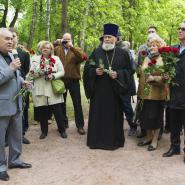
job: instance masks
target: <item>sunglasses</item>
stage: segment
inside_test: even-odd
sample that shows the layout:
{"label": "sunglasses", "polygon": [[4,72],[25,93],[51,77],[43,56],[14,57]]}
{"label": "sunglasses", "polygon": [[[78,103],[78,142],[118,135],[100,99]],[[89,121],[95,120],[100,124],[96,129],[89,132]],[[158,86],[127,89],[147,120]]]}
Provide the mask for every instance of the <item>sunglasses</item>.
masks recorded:
{"label": "sunglasses", "polygon": [[179,31],[182,30],[180,31],[185,31],[185,28],[183,27],[179,27],[178,29]]}
{"label": "sunglasses", "polygon": [[155,33],[155,31],[148,31],[148,34],[153,33]]}

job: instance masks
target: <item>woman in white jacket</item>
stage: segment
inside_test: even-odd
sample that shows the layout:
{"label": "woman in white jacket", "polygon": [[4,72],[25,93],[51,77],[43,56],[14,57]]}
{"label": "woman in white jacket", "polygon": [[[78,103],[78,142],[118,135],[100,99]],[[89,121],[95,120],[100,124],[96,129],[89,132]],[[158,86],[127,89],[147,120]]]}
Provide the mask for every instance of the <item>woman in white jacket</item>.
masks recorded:
{"label": "woman in white jacket", "polygon": [[34,106],[37,110],[38,117],[40,124],[41,128],[41,132],[40,139],[44,139],[47,136],[48,132],[48,114],[50,110],[54,115],[57,123],[58,129],[60,133],[62,138],[67,138],[67,135],[65,131],[64,121],[63,106],[64,99],[63,98],[63,94],[56,94],[54,93],[52,88],[51,81],[55,79],[60,79],[64,74],[64,70],[62,62],[60,60],[57,56],[52,55],[53,51],[53,44],[48,41],[42,41],[42,42],[39,48],[41,55],[35,56],[32,58],[31,62],[31,66],[29,74],[34,80],[34,83],[32,91],[33,103]]}

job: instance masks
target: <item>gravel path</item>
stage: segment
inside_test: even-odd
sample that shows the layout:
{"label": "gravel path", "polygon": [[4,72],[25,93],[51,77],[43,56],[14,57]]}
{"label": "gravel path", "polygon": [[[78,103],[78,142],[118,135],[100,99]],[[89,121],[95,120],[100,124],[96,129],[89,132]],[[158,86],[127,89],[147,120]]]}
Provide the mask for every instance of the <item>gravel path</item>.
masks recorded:
{"label": "gravel path", "polygon": [[[11,180],[7,182],[0,182],[1,185],[79,185],[185,185],[185,165],[183,162],[183,151],[180,156],[176,156],[169,158],[163,158],[162,155],[168,148],[169,143],[169,135],[164,135],[159,144],[158,150],[152,152],[148,152],[145,147],[141,148],[136,145],[138,139],[126,136],[126,140],[125,147],[115,151],[91,150],[86,146],[86,136],[81,136],[77,134],[76,129],[73,122],[70,122],[70,127],[67,131],[68,135],[68,139],[65,140],[60,137],[56,129],[56,124],[49,125],[49,136],[44,140],[39,140],[40,130],[39,125],[32,125],[29,130],[27,137],[33,142],[29,145],[24,145],[22,157],[24,161],[32,163],[33,167],[34,168],[21,170],[22,169],[13,169],[8,171]],[[127,130],[125,130],[125,134],[127,135]]]}

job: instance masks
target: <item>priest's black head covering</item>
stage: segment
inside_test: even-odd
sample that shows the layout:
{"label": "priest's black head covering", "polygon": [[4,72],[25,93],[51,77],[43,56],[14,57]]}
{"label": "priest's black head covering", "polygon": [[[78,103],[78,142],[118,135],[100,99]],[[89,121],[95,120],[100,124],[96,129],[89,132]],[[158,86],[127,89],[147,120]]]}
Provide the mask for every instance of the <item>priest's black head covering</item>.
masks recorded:
{"label": "priest's black head covering", "polygon": [[104,35],[111,35],[117,37],[118,33],[118,29],[119,29],[118,25],[110,23],[106,24],[104,24]]}

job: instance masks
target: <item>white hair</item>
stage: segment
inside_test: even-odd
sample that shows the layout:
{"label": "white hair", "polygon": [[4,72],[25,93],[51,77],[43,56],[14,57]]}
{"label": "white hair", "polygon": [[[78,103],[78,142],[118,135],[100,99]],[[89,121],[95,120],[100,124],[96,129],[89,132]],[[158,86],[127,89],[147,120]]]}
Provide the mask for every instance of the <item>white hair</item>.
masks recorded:
{"label": "white hair", "polygon": [[130,47],[130,42],[128,41],[123,41],[122,44],[123,44],[125,48],[129,49]]}
{"label": "white hair", "polygon": [[158,35],[156,33],[152,33],[148,35],[147,41],[147,45],[149,45],[149,43],[154,42],[155,42],[160,46],[158,47],[162,47],[166,45],[165,41]]}
{"label": "white hair", "polygon": [[0,30],[0,35],[1,35],[6,32],[8,32],[12,34],[8,29],[8,28],[1,27]]}

